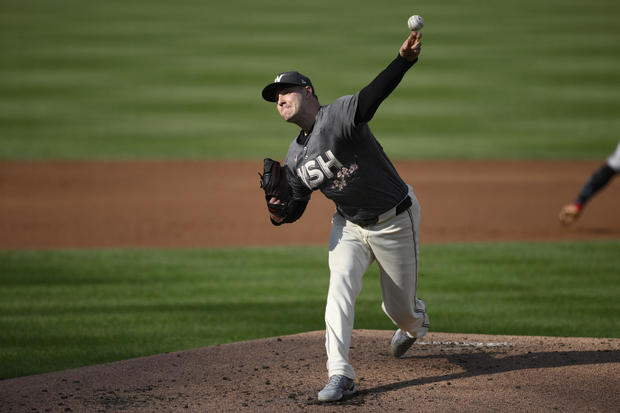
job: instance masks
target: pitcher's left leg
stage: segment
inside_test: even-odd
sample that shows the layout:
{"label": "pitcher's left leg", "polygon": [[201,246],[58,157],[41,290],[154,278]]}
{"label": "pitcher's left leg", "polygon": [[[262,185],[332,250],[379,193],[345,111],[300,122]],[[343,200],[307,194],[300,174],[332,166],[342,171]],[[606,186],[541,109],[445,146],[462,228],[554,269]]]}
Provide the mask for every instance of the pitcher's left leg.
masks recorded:
{"label": "pitcher's left leg", "polygon": [[429,322],[425,303],[417,297],[419,234],[419,204],[413,195],[413,206],[406,211],[383,224],[373,227],[369,242],[381,270],[381,283],[383,299],[382,309],[398,327],[415,338],[423,337],[428,331]]}

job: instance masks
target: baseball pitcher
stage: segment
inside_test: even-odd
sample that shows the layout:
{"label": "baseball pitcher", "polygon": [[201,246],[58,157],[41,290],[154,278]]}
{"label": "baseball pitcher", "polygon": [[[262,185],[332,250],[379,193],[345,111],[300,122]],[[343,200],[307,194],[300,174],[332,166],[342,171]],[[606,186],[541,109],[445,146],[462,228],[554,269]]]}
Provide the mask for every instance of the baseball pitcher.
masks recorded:
{"label": "baseball pitcher", "polygon": [[336,211],[333,216],[329,245],[330,280],[325,312],[328,383],[318,394],[319,401],[334,401],[355,393],[355,372],[349,361],[349,349],[354,323],[354,305],[362,287],[362,276],[375,259],[379,264],[384,312],[398,328],[391,341],[390,352],[396,357],[402,356],[416,340],[428,333],[429,323],[425,303],[417,297],[420,208],[412,187],[404,182],[368,126],[379,106],[399,84],[405,74],[418,60],[422,46],[420,33],[413,30],[402,45],[396,58],[371,82],[357,93],[342,97],[325,106],[320,105],[315,88],[309,78],[295,71],[281,73],[262,90],[263,99],[276,104],[276,108],[283,119],[302,128],[291,143],[283,166],[271,159],[266,159],[260,185],[264,190],[271,222],[275,225],[294,222],[301,217],[313,191],[318,190],[335,203]]}

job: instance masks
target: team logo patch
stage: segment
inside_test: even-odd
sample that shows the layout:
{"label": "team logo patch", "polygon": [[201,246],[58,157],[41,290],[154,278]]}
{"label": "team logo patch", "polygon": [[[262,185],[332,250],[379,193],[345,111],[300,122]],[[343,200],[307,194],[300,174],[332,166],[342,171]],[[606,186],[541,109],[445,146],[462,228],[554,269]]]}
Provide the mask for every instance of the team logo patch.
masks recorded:
{"label": "team logo patch", "polygon": [[359,168],[357,164],[353,164],[348,167],[344,167],[342,163],[334,156],[331,150],[327,150],[323,155],[318,156],[314,159],[309,161],[297,168],[297,174],[304,184],[309,188],[314,190],[320,187],[327,180],[333,180],[329,189],[337,191],[342,191],[353,178]]}
{"label": "team logo patch", "polygon": [[332,183],[331,189],[339,191],[342,191],[358,169],[358,165],[353,163],[350,167],[346,168],[344,167],[338,171],[335,178]]}

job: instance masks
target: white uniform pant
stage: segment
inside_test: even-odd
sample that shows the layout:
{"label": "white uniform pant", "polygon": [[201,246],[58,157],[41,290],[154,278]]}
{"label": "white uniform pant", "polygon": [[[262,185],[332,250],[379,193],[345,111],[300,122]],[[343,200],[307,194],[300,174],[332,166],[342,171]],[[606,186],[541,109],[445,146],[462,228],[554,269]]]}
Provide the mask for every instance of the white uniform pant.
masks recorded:
{"label": "white uniform pant", "polygon": [[329,243],[329,258],[330,280],[325,314],[327,363],[328,375],[340,374],[355,379],[354,369],[349,362],[349,349],[354,323],[354,309],[356,300],[362,288],[362,276],[375,259],[379,264],[383,303],[383,310],[396,326],[416,337],[423,337],[428,331],[429,322],[424,302],[416,297],[417,283],[420,210],[418,201],[410,188],[409,196],[412,200],[412,206],[400,214],[382,223],[366,227],[362,227],[347,220],[338,213],[334,214]]}
{"label": "white uniform pant", "polygon": [[620,172],[620,140],[613,154],[608,157],[607,162],[608,166],[617,172]]}

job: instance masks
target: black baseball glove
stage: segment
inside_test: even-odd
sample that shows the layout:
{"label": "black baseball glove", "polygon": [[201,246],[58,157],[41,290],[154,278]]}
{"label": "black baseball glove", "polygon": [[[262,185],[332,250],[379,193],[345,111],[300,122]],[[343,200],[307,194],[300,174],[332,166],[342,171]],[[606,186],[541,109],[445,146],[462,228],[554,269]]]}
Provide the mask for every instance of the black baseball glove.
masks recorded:
{"label": "black baseball glove", "polygon": [[[260,188],[264,190],[268,209],[270,213],[278,217],[286,218],[287,205],[289,198],[289,188],[286,176],[286,169],[277,161],[267,158],[264,161],[264,166],[262,175],[259,171],[260,181]],[[280,199],[281,204],[274,204],[269,201],[273,198]]]}

